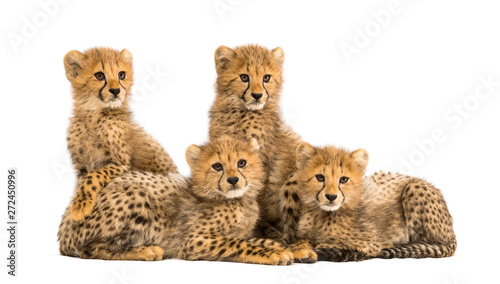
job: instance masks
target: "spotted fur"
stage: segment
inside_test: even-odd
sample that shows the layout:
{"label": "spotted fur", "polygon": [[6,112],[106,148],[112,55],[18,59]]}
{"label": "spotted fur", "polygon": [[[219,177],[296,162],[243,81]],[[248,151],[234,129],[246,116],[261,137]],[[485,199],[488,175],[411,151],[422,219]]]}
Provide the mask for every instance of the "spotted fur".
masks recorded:
{"label": "spotted fur", "polygon": [[290,249],[275,241],[255,237],[253,232],[259,217],[259,209],[256,199],[262,187],[264,178],[261,161],[255,149],[248,143],[223,137],[203,146],[190,146],[186,152],[186,157],[193,176],[187,181],[179,175],[160,175],[144,172],[129,172],[115,179],[103,190],[98,194],[97,203],[91,215],[82,222],[73,222],[69,217],[69,209],[63,216],[59,230],[60,252],[64,255],[89,258],[133,260],[158,260],[168,258],[177,258],[189,260],[214,260],[276,265],[291,264],[295,258],[308,262],[316,260],[316,255],[309,245],[294,246]]}
{"label": "spotted fur", "polygon": [[282,120],[279,105],[283,80],[282,75],[284,59],[284,51],[278,47],[272,50],[256,45],[246,45],[232,49],[221,45],[215,52],[215,62],[217,74],[216,89],[216,98],[210,112],[210,126],[209,135],[211,139],[225,135],[256,142],[260,147],[260,154],[263,160],[266,177],[264,189],[259,197],[262,218],[259,227],[259,233],[267,237],[278,238],[280,235],[276,229],[279,224],[279,211],[280,189],[295,169],[295,149],[301,141],[300,137],[291,130]]}
{"label": "spotted fur", "polygon": [[109,48],[93,48],[82,53],[76,50],[68,52],[64,59],[66,75],[72,86],[74,103],[73,114],[68,131],[67,141],[73,164],[78,176],[76,192],[73,198],[70,214],[72,220],[81,221],[92,212],[98,192],[114,178],[128,171],[145,171],[164,174],[176,173],[177,169],[170,157],[160,144],[133,121],[128,106],[133,79],[132,56],[128,50],[117,51]]}
{"label": "spotted fur", "polygon": [[402,258],[447,257],[453,255],[457,245],[452,223],[452,219],[441,192],[431,184],[423,180],[400,174],[379,172],[369,177],[364,176],[369,154],[363,149],[351,152],[333,147],[314,147],[304,142],[297,148],[298,171],[292,184],[284,190],[282,211],[284,226],[290,241],[309,241],[315,249],[320,260],[343,261],[361,260],[374,257],[389,258]]}

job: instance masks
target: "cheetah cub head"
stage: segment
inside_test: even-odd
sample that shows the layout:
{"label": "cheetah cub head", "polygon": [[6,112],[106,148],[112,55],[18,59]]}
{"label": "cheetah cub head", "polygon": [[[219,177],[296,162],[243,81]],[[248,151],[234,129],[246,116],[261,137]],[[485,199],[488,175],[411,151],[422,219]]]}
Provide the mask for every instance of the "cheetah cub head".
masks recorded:
{"label": "cheetah cub head", "polygon": [[230,138],[226,136],[215,140],[207,144],[201,146],[191,145],[186,151],[186,159],[191,169],[193,193],[200,197],[215,200],[239,198],[244,195],[249,195],[256,196],[263,184],[264,173],[261,161],[258,155],[258,149],[247,142]]}
{"label": "cheetah cub head", "polygon": [[216,83],[216,88],[219,94],[223,94],[224,105],[229,105],[242,107],[252,111],[261,110],[266,105],[278,105],[282,82],[282,69],[284,61],[284,51],[279,47],[272,50],[256,45],[245,45],[234,49],[224,46],[220,46],[215,52],[215,64],[218,77]]}
{"label": "cheetah cub head", "polygon": [[92,48],[82,53],[75,50],[68,52],[64,58],[64,64],[66,75],[72,86],[75,106],[88,110],[99,110],[105,108],[120,108],[123,104],[127,102],[133,82],[132,54],[126,49],[119,51],[108,48]]}
{"label": "cheetah cub head", "polygon": [[343,207],[345,208],[359,201],[365,172],[369,157],[367,151],[363,149],[359,149],[353,152],[343,149],[330,146],[324,147],[314,147],[307,143],[301,143],[296,150],[297,159],[298,177],[299,185],[301,189],[302,200],[307,204],[314,207],[318,207],[325,211],[335,211]]}

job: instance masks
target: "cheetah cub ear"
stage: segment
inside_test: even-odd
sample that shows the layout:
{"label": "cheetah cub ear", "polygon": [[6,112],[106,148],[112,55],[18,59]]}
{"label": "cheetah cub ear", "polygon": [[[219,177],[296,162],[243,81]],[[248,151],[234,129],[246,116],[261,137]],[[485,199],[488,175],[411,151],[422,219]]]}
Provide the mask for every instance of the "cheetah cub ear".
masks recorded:
{"label": "cheetah cub ear", "polygon": [[120,53],[120,55],[125,61],[131,65],[132,65],[133,61],[133,57],[131,53],[128,49],[123,49]]}
{"label": "cheetah cub ear", "polygon": [[185,157],[187,162],[191,169],[193,169],[196,162],[200,156],[202,151],[200,147],[196,145],[192,145],[188,147],[185,153]]}
{"label": "cheetah cub ear", "polygon": [[86,56],[82,53],[76,50],[72,50],[65,55],[64,60],[64,64],[66,75],[69,81],[70,81],[74,80],[83,69],[84,69]]}
{"label": "cheetah cub ear", "polygon": [[219,74],[228,69],[231,65],[232,60],[235,56],[235,52],[230,48],[225,46],[219,46],[215,52],[214,57],[215,61],[216,71]]}
{"label": "cheetah cub ear", "polygon": [[260,150],[261,146],[258,141],[254,138],[252,138],[250,143],[254,151],[258,152]]}
{"label": "cheetah cub ear", "polygon": [[280,67],[283,67],[284,61],[284,52],[282,48],[280,47],[275,47],[271,52],[271,53]]}
{"label": "cheetah cub ear", "polygon": [[304,167],[309,159],[316,154],[316,149],[311,145],[309,143],[303,142],[297,147],[296,152],[297,161],[296,164],[298,169],[300,169]]}
{"label": "cheetah cub ear", "polygon": [[361,171],[364,173],[368,164],[369,159],[369,155],[367,151],[366,150],[361,148],[351,153],[351,156]]}

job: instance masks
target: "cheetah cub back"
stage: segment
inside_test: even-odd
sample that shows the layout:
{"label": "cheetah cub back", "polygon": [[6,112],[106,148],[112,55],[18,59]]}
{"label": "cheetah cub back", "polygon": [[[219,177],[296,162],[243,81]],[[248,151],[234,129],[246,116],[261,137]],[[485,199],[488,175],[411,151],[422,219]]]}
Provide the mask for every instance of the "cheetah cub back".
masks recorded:
{"label": "cheetah cub back", "polygon": [[119,51],[108,48],[92,48],[82,53],[75,50],[68,52],[64,58],[64,64],[66,75],[72,86],[74,103],[73,112],[68,131],[67,142],[73,165],[77,173],[77,187],[71,206],[70,216],[72,220],[79,221],[90,215],[94,207],[96,194],[114,178],[130,170],[138,170],[164,174],[177,172],[177,168],[170,157],[160,144],[133,121],[128,106],[133,79],[132,54],[126,49]]}
{"label": "cheetah cub back", "polygon": [[441,192],[431,184],[423,180],[405,175],[379,172],[365,178],[365,172],[368,161],[368,154],[363,148],[353,152],[333,147],[315,147],[303,142],[297,149],[298,169],[295,181],[284,190],[282,210],[284,227],[291,241],[306,240],[312,244],[318,254],[318,259],[336,261],[359,260],[372,257],[391,258],[404,258],[447,257],[453,255],[456,249],[456,240],[452,225],[452,219]]}

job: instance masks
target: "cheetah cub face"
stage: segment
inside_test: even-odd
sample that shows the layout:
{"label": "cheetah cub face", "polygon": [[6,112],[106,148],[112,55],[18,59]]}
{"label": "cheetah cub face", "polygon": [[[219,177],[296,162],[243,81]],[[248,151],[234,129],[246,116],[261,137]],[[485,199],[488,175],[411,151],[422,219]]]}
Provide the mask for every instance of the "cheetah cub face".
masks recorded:
{"label": "cheetah cub face", "polygon": [[193,193],[200,197],[214,200],[238,198],[242,196],[250,193],[255,195],[262,186],[264,175],[261,161],[256,148],[247,142],[233,139],[228,137],[223,137],[203,146],[191,145],[186,151],[186,159],[190,167],[193,178]]}
{"label": "cheetah cub face", "polygon": [[215,53],[215,61],[218,78],[217,77],[216,88],[223,93],[230,95],[225,98],[227,105],[237,105],[253,111],[259,110],[263,109],[266,104],[277,104],[279,99],[279,93],[281,89],[282,79],[282,68],[284,60],[284,51],[279,47],[272,50],[256,45],[246,45],[232,49],[225,46],[220,46]]}
{"label": "cheetah cub face", "polygon": [[335,211],[342,207],[346,207],[359,201],[364,176],[369,157],[366,150],[362,149],[351,152],[330,146],[316,148],[307,143],[302,143],[298,147],[296,152],[297,156],[298,180],[304,202],[310,206],[317,207],[325,211]]}
{"label": "cheetah cub face", "polygon": [[73,96],[76,104],[81,106],[85,109],[92,110],[97,110],[105,108],[120,108],[128,99],[133,82],[132,55],[127,49],[123,49],[121,52],[107,48],[93,48],[82,53],[75,50],[68,52],[64,58],[64,64],[67,78],[71,82],[73,89]]}

